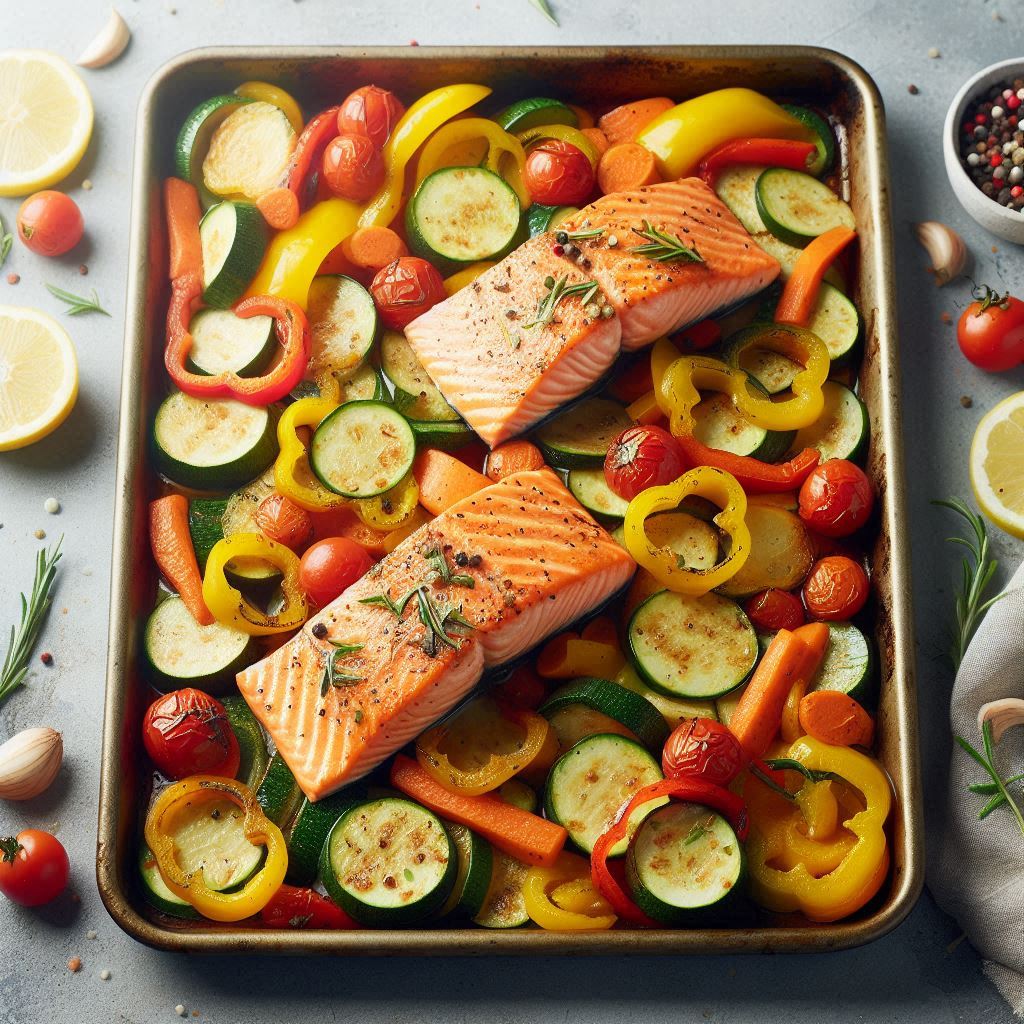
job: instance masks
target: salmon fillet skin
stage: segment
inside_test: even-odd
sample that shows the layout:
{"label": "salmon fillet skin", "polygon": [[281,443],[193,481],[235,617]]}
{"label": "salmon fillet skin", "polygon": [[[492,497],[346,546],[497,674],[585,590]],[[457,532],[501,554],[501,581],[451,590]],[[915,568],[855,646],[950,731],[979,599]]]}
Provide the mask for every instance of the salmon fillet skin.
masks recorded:
{"label": "salmon fillet skin", "polygon": [[[314,801],[363,776],[445,714],[477,685],[485,669],[517,658],[559,629],[595,608],[627,583],[636,567],[629,555],[588,515],[550,469],[515,474],[470,496],[422,527],[309,622],[284,647],[237,675],[239,690],[276,745],[306,796]],[[381,596],[395,604],[417,586],[440,617],[448,608],[457,609],[472,628],[446,628],[447,644],[421,621],[419,595],[413,594],[398,617]],[[327,660],[338,649],[335,644],[359,648],[337,656],[334,671],[339,685],[324,685]],[[458,581],[440,578],[437,568],[439,553]]]}
{"label": "salmon fillet skin", "polygon": [[[684,326],[705,319],[761,291],[780,274],[779,261],[760,249],[729,209],[701,179],[692,177],[605,196],[584,208],[560,226],[566,232],[602,229],[600,236],[577,241],[588,272],[599,284],[620,318],[622,349],[636,350]],[[698,252],[703,262],[660,262],[635,254],[632,250],[651,241],[639,234],[646,225],[676,237]],[[612,236],[618,244],[609,247]]]}
{"label": "salmon fillet skin", "polygon": [[[470,284],[409,324],[404,332],[419,361],[446,399],[490,447],[523,432],[600,381],[620,351],[620,326],[615,316],[605,319],[588,315],[577,295],[560,301],[549,324],[532,327],[539,302],[549,293],[544,281],[565,277],[568,287],[592,279],[585,270],[553,253],[554,237],[548,233],[531,239]],[[598,306],[605,301],[597,295]]]}

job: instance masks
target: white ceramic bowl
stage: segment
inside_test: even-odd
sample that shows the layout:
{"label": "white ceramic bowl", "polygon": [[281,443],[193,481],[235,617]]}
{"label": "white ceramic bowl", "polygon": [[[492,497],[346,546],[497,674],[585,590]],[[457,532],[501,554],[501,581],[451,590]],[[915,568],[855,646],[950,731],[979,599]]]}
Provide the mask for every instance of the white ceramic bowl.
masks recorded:
{"label": "white ceramic bowl", "polygon": [[1002,238],[1024,246],[1024,211],[1015,211],[1002,206],[988,197],[978,188],[961,163],[958,144],[959,129],[962,124],[966,108],[981,93],[1009,79],[1024,77],[1024,58],[1015,58],[992,64],[968,79],[952,101],[945,120],[943,142],[944,161],[948,178],[955,194],[966,212],[983,227]]}

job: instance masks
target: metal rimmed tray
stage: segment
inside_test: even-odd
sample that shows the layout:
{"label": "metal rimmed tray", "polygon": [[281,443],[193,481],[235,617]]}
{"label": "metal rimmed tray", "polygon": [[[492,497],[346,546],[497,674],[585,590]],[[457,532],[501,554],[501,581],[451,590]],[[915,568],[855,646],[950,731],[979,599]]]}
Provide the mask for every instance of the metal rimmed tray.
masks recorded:
{"label": "metal rimmed tray", "polygon": [[[886,934],[908,914],[921,890],[924,866],[905,499],[884,113],[876,85],[857,64],[829,50],[800,47],[701,47],[632,48],[303,48],[252,47],[196,50],[179,56],[157,71],[140,98],[136,133],[131,240],[118,456],[109,643],[96,870],[100,894],[111,916],[128,934],[154,947],[191,952],[325,954],[651,954],[820,951],[856,946]],[[872,424],[867,467],[880,495],[879,530],[872,550],[880,678],[877,751],[893,782],[896,800],[890,826],[892,870],[883,892],[860,917],[817,927],[781,921],[776,925],[744,929],[628,930],[572,934],[523,929],[492,931],[476,928],[310,932],[176,922],[149,913],[137,881],[136,846],[150,779],[140,756],[140,723],[149,691],[140,671],[142,630],[157,585],[146,533],[146,502],[155,493],[156,475],[148,456],[148,434],[162,385],[163,321],[167,298],[166,245],[158,186],[172,170],[173,129],[200,100],[253,78],[278,82],[296,93],[309,110],[322,109],[368,81],[393,89],[406,100],[445,83],[476,80],[494,87],[496,100],[547,92],[593,107],[660,93],[681,99],[715,88],[743,84],[771,95],[830,109],[841,122],[843,187],[857,217],[860,239],[853,297],[864,315],[865,340],[858,385]]]}

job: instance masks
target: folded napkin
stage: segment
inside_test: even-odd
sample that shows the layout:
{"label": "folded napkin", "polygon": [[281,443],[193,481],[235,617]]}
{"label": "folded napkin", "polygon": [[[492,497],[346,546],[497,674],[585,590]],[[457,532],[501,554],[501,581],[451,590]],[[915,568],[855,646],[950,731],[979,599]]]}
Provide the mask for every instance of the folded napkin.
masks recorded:
{"label": "folded napkin", "polygon": [[[946,802],[939,821],[930,822],[928,884],[939,905],[958,921],[966,935],[985,960],[985,971],[1018,1016],[1024,1017],[1024,839],[1010,810],[1003,805],[980,822],[977,814],[989,798],[969,792],[968,784],[991,781],[984,770],[958,745],[954,743]],[[1024,697],[1024,564],[1017,571],[1004,596],[992,606],[969,645],[954,682],[950,712],[952,733],[966,738],[978,751],[983,749],[977,719],[980,706],[1004,697]],[[1024,772],[1024,727],[1008,729],[995,749],[995,764],[1003,779]],[[1018,782],[1010,787],[1011,796],[1024,801],[1024,788]]]}

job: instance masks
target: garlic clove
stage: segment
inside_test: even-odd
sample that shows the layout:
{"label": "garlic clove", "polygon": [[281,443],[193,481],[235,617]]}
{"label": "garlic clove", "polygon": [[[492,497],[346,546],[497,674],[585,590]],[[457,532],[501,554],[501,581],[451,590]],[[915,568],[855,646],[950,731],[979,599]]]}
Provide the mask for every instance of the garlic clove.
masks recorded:
{"label": "garlic clove", "polygon": [[39,795],[50,786],[60,769],[63,755],[62,734],[50,728],[31,728],[18,733],[0,746],[0,798],[8,800],[27,800]]}
{"label": "garlic clove", "polygon": [[95,69],[101,68],[115,61],[123,52],[131,39],[131,33],[125,21],[115,9],[111,8],[110,15],[106,24],[80,56],[77,62],[79,66]]}
{"label": "garlic clove", "polygon": [[1024,725],[1024,700],[1017,698],[1004,698],[984,704],[979,710],[978,717],[979,731],[986,722],[990,723],[993,742],[998,743],[1006,730],[1017,725]]}
{"label": "garlic clove", "polygon": [[959,234],[946,225],[936,221],[927,221],[916,225],[915,230],[918,240],[928,253],[931,259],[931,271],[935,277],[937,285],[941,287],[961,274],[966,264],[968,253],[965,243]]}

